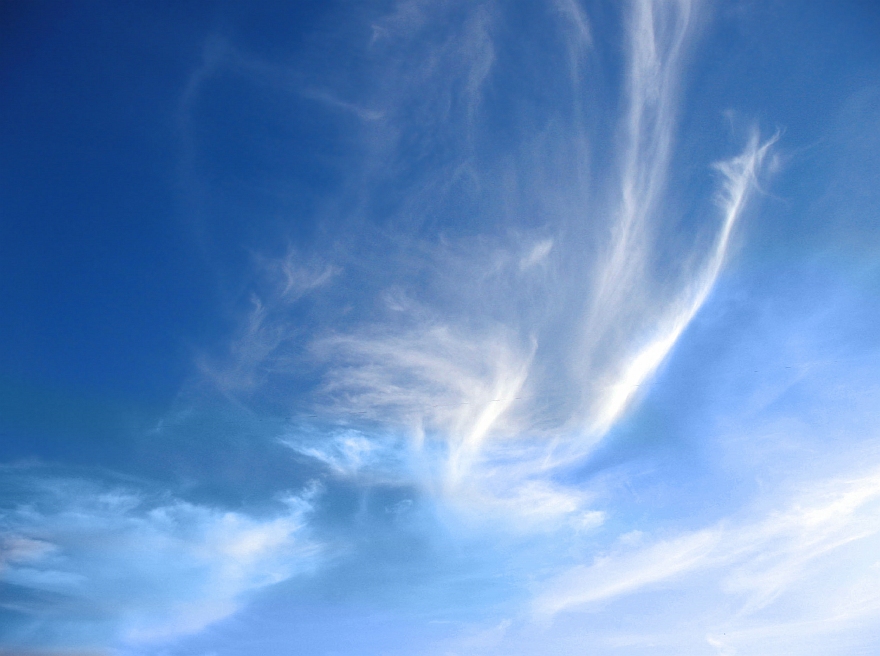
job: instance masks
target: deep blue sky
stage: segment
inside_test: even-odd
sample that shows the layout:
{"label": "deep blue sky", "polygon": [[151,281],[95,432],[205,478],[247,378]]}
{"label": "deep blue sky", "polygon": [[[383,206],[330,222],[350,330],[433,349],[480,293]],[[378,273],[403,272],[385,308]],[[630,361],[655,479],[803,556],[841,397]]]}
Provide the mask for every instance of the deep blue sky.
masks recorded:
{"label": "deep blue sky", "polygon": [[880,10],[871,2],[532,1],[521,3],[399,1],[374,3],[324,2],[6,2],[0,9],[0,650],[30,654],[391,654],[676,653],[861,654],[877,645],[880,480],[878,342],[880,315]]}

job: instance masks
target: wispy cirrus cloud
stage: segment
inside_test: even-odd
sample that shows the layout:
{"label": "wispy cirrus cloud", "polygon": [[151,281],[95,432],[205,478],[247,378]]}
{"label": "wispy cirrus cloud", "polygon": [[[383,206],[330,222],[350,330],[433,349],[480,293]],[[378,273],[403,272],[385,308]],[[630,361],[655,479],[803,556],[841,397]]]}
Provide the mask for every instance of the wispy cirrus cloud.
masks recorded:
{"label": "wispy cirrus cloud", "polygon": [[[740,155],[705,166],[717,173],[715,206],[704,202],[697,235],[687,239],[669,187],[684,69],[702,18],[701,3],[632,2],[622,14],[625,51],[619,114],[605,117],[614,137],[603,142],[590,132],[584,73],[593,55],[589,18],[579,5],[559,2],[547,16],[569,69],[557,82],[567,102],[551,104],[537,134],[529,122],[513,129],[528,147],[499,143],[490,122],[499,102],[512,102],[506,112],[527,112],[511,95],[502,100],[491,90],[506,44],[496,38],[502,10],[493,4],[441,7],[410,1],[376,22],[367,49],[376,65],[374,87],[352,102],[376,112],[361,128],[364,162],[348,186],[355,215],[340,222],[348,236],[313,255],[307,267],[288,253],[282,259],[260,258],[260,268],[275,278],[253,299],[253,309],[225,364],[213,365],[212,376],[225,392],[244,399],[269,395],[301,421],[352,428],[358,436],[317,444],[308,431],[282,438],[295,451],[348,476],[371,468],[449,499],[506,516],[589,517],[584,526],[602,524],[586,497],[550,479],[552,471],[586,456],[638,398],[710,294],[726,258],[731,236],[756,189],[775,139],[763,140],[754,132]],[[329,295],[346,308],[342,314],[300,314],[298,300],[305,295]],[[300,375],[306,369],[320,381],[304,395]],[[592,161],[610,161],[610,170],[589,172]],[[457,220],[464,208],[480,218],[473,224]],[[378,193],[395,200],[376,205]]]}
{"label": "wispy cirrus cloud", "polygon": [[[834,645],[847,649],[863,640],[880,613],[880,596],[876,592],[876,552],[880,527],[875,519],[880,492],[877,470],[850,477],[811,481],[776,509],[752,510],[705,528],[659,539],[640,533],[624,534],[589,564],[575,566],[542,583],[531,604],[531,615],[507,619],[505,630],[487,653],[503,653],[516,643],[521,653],[541,653],[542,642],[551,639],[560,653],[577,653],[576,646],[587,630],[596,653],[651,649],[670,654],[683,647],[708,653],[735,654],[758,650],[771,654],[819,652]],[[656,606],[656,599],[667,599],[668,608]],[[640,619],[628,619],[631,612],[641,615]],[[464,647],[463,653],[479,653]]]}
{"label": "wispy cirrus cloud", "polygon": [[[585,140],[564,146],[550,133],[543,150],[509,152],[490,145],[479,152],[460,142],[439,167],[425,166],[413,186],[398,190],[403,201],[391,220],[401,236],[388,236],[382,265],[370,254],[350,253],[351,269],[365,271],[372,265],[396,271],[394,284],[379,290],[375,312],[348,331],[315,332],[310,352],[325,372],[313,398],[322,415],[364,419],[410,433],[416,449],[438,439],[445,459],[442,488],[450,490],[464,480],[481,478],[473,469],[511,452],[511,440],[522,442],[516,476],[534,476],[549,468],[584,456],[625,411],[674,346],[711,291],[726,257],[731,234],[755,190],[774,139],[763,141],[754,133],[741,154],[714,165],[719,176],[716,213],[701,218],[703,236],[675,255],[675,266],[663,268],[678,216],[667,193],[683,71],[700,5],[685,1],[672,3],[635,2],[626,12],[626,66],[621,115],[614,120],[616,135],[611,153],[598,152]],[[491,79],[492,12],[483,8],[461,20],[461,43],[452,37],[425,44],[412,40],[429,26],[424,7],[405,5],[390,20],[387,30],[415,62],[409,75],[424,75],[431,94],[444,93],[446,100],[429,108],[414,94],[422,82],[397,83],[385,97],[398,108],[385,110],[379,127],[397,135],[373,154],[376,161],[405,162],[401,144],[435,124],[432,148],[466,133],[470,144],[482,143],[479,96]],[[449,208],[458,194],[466,204],[477,195],[500,201],[497,209],[484,209],[484,226],[503,216],[511,235],[456,236],[454,226],[437,239],[413,236],[425,218],[409,218],[417,203],[425,214]],[[615,173],[532,186],[554,169],[583,170],[584,161],[610,156]],[[580,42],[587,44],[588,22],[581,9],[562,4],[556,18],[577,25]],[[540,230],[521,222],[530,207],[542,207],[547,217]],[[576,111],[551,117],[578,134],[580,114]],[[449,56],[458,63],[448,68],[436,67]],[[494,169],[509,171],[496,180],[488,173]],[[409,275],[424,281],[420,286],[406,282]],[[465,169],[471,182],[460,187]],[[458,101],[468,108],[455,114]]]}
{"label": "wispy cirrus cloud", "polygon": [[[453,638],[424,653],[500,654],[513,652],[581,654],[585,640],[596,654],[633,653],[715,653],[724,655],[759,652],[768,654],[821,653],[830,649],[855,650],[871,641],[880,611],[877,556],[880,528],[876,516],[880,495],[878,471],[869,467],[842,477],[803,480],[786,495],[776,494],[721,521],[688,531],[664,535],[633,531],[621,534],[581,562],[561,568],[558,556],[551,576],[530,582],[533,595],[520,612],[498,614],[483,623],[474,622]],[[876,449],[865,458],[876,464]],[[569,535],[571,546],[579,543]]]}
{"label": "wispy cirrus cloud", "polygon": [[43,475],[28,469],[6,467],[6,487],[22,500],[0,511],[3,538],[0,547],[0,579],[5,587],[3,609],[17,617],[10,630],[4,632],[4,643],[23,650],[51,645],[63,648],[116,645],[135,645],[192,633],[235,612],[250,593],[312,569],[322,554],[319,545],[308,536],[306,525],[316,488],[278,499],[279,510],[261,518],[140,491],[130,485],[114,485],[82,479]]}

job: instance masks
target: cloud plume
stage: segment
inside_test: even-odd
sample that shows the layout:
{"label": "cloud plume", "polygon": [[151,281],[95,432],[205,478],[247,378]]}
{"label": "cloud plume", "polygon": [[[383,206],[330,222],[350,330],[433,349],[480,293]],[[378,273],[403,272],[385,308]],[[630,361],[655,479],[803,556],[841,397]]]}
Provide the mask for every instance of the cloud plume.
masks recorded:
{"label": "cloud plume", "polygon": [[[394,169],[411,160],[413,143],[430,148],[418,156],[437,165],[399,174],[413,183],[397,183],[394,192],[401,200],[396,210],[378,216],[363,200],[359,226],[382,256],[352,247],[336,269],[364,274],[358,285],[375,294],[375,305],[348,329],[316,323],[311,335],[301,337],[322,379],[303,414],[369,422],[409,436],[412,448],[444,461],[430,466],[439,489],[450,490],[481,477],[475,469],[518,452],[510,484],[585,456],[620,418],[668,355],[709,295],[722,268],[733,231],[754,192],[775,138],[763,141],[754,132],[740,154],[712,165],[718,176],[717,204],[687,219],[699,228],[687,248],[670,253],[670,243],[683,244],[681,213],[668,192],[683,74],[701,14],[700,3],[642,1],[631,3],[622,15],[626,52],[619,115],[606,118],[615,136],[606,143],[586,139],[581,69],[590,64],[589,20],[573,3],[559,3],[553,16],[558,32],[557,47],[568,52],[571,77],[565,81],[571,104],[544,119],[566,126],[563,132],[547,131],[529,149],[503,147],[489,138],[484,113],[493,109],[484,94],[495,74],[497,10],[487,5],[464,11],[440,40],[422,38],[430,23],[426,5],[405,3],[378,27],[372,48],[400,48],[411,62],[406,86],[392,76],[377,74],[385,98],[381,116],[365,127],[365,135],[384,135],[380,146],[370,147],[358,189],[385,188],[379,162]],[[302,332],[282,316],[267,326],[259,305],[251,320],[276,337],[268,343],[246,334],[241,352],[257,352],[276,372],[286,367],[273,351],[284,335]],[[482,207],[484,227],[506,225],[503,232],[470,233],[456,219],[437,220],[439,235],[425,234],[426,216],[457,215],[456,207]],[[344,296],[353,280],[343,274],[326,283]],[[591,161],[612,161],[612,169],[589,174]],[[431,146],[421,138],[426,125],[434,125]],[[422,89],[433,98],[431,113],[420,96]],[[537,224],[528,217],[533,207],[545,217]],[[369,221],[394,228],[370,232]],[[377,271],[395,271],[391,279]]]}

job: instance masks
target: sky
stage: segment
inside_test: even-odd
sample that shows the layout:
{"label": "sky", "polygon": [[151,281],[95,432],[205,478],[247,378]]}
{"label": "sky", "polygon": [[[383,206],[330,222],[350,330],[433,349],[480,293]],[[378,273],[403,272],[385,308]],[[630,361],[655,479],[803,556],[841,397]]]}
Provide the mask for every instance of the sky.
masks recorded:
{"label": "sky", "polygon": [[500,655],[873,655],[880,643],[880,184],[880,7],[867,0],[562,0],[206,1],[135,3],[34,0],[0,7],[0,656]]}

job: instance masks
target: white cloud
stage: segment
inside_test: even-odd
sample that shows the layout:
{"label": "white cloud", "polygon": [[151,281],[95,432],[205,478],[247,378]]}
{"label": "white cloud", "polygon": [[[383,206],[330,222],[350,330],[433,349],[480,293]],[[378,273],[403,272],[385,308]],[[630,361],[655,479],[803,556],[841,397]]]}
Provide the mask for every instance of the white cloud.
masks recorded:
{"label": "white cloud", "polygon": [[[813,573],[824,567],[823,558],[861,540],[875,546],[880,535],[880,469],[858,477],[825,481],[791,499],[786,509],[770,512],[764,518],[738,524],[730,520],[681,536],[644,545],[640,541],[623,540],[620,547],[588,566],[580,565],[559,575],[534,601],[534,613],[549,615],[638,593],[656,584],[708,571],[715,572],[715,589],[736,597],[738,608],[736,618],[743,619],[756,614],[787,592],[798,587]],[[851,599],[852,612],[880,613],[880,595],[859,593]],[[838,562],[834,565],[843,586],[847,585],[849,567]],[[850,565],[863,574],[870,563],[854,561]],[[844,605],[834,613],[842,620],[848,615]],[[686,581],[674,585],[686,591],[694,584]]]}
{"label": "white cloud", "polygon": [[[139,493],[80,480],[37,477],[27,484],[37,492],[28,496],[28,501],[3,512],[0,518],[4,534],[0,580],[28,589],[76,600],[77,607],[94,609],[94,635],[88,636],[88,626],[80,626],[87,647],[89,640],[102,644],[141,643],[191,633],[236,611],[249,593],[312,569],[320,555],[320,547],[307,536],[306,523],[314,490],[282,500],[286,509],[270,517],[258,518],[168,498],[154,499]],[[48,607],[19,607],[19,611],[33,616],[32,633],[39,634],[40,619],[46,612],[63,615],[64,609],[52,610],[51,596]],[[72,634],[63,640],[63,647],[76,647]]]}
{"label": "white cloud", "polygon": [[593,430],[602,435],[621,414],[639,385],[653,373],[663,361],[705,301],[718,276],[725,257],[733,228],[754,188],[764,158],[775,138],[760,144],[757,135],[753,135],[743,153],[733,159],[718,163],[716,167],[724,176],[719,202],[724,220],[714,245],[700,271],[694,275],[685,288],[679,301],[671,304],[657,321],[660,329],[647,345],[638,350],[629,358],[622,361],[616,381],[601,398],[594,415]]}
{"label": "white cloud", "polygon": [[537,242],[525,256],[520,259],[519,266],[521,271],[527,270],[543,262],[551,252],[553,245],[553,239],[545,239]]}
{"label": "white cloud", "polygon": [[621,595],[632,593],[644,587],[670,578],[705,564],[721,538],[718,530],[699,531],[673,540],[656,543],[647,548],[615,557],[600,557],[594,564],[587,566],[578,566],[564,573],[543,593],[535,600],[534,609],[537,615],[552,615],[565,609],[614,598]]}
{"label": "white cloud", "polygon": [[[363,136],[366,153],[363,171],[353,176],[357,207],[370,206],[368,188],[382,187],[395,175],[410,181],[395,190],[401,201],[389,217],[358,216],[352,226],[392,225],[369,249],[334,254],[345,266],[294,263],[291,257],[261,260],[261,268],[276,277],[276,288],[258,299],[226,366],[211,370],[225,391],[257,391],[268,381],[278,390],[306,364],[319,369],[323,379],[302,402],[319,419],[354,426],[366,421],[380,433],[408,434],[405,459],[424,488],[453,497],[466,488],[470,499],[513,499],[550,469],[583,458],[633,404],[704,303],[719,276],[734,229],[753,192],[772,143],[753,136],[740,155],[714,165],[719,174],[718,215],[710,212],[701,220],[710,239],[669,240],[678,215],[667,194],[683,68],[698,20],[699,2],[634,2],[625,15],[626,67],[613,153],[595,152],[583,134],[581,109],[555,108],[548,117],[566,129],[546,132],[519,149],[474,149],[486,126],[480,122],[480,110],[495,69],[494,8],[490,5],[442,7],[419,2],[399,3],[388,18],[378,21],[370,52],[384,64],[363,103],[383,115]],[[286,298],[294,299],[333,280],[352,303],[369,309],[340,327],[331,322],[304,323],[274,310]],[[566,29],[557,36],[575,71],[589,55],[589,21],[578,3],[559,2],[554,6]],[[416,237],[428,215],[454,214],[473,201],[481,210],[477,236]],[[338,440],[330,446],[298,445],[340,472],[358,466]],[[586,163],[595,156],[613,162],[609,175],[590,176]],[[286,346],[293,340],[311,345],[305,356],[292,356]],[[659,270],[673,240],[677,245],[673,266]],[[524,222],[535,211],[547,218],[538,226]],[[576,107],[585,90],[570,80]],[[498,224],[510,227],[508,236],[491,233]],[[412,162],[434,162],[438,162],[411,169]]]}

